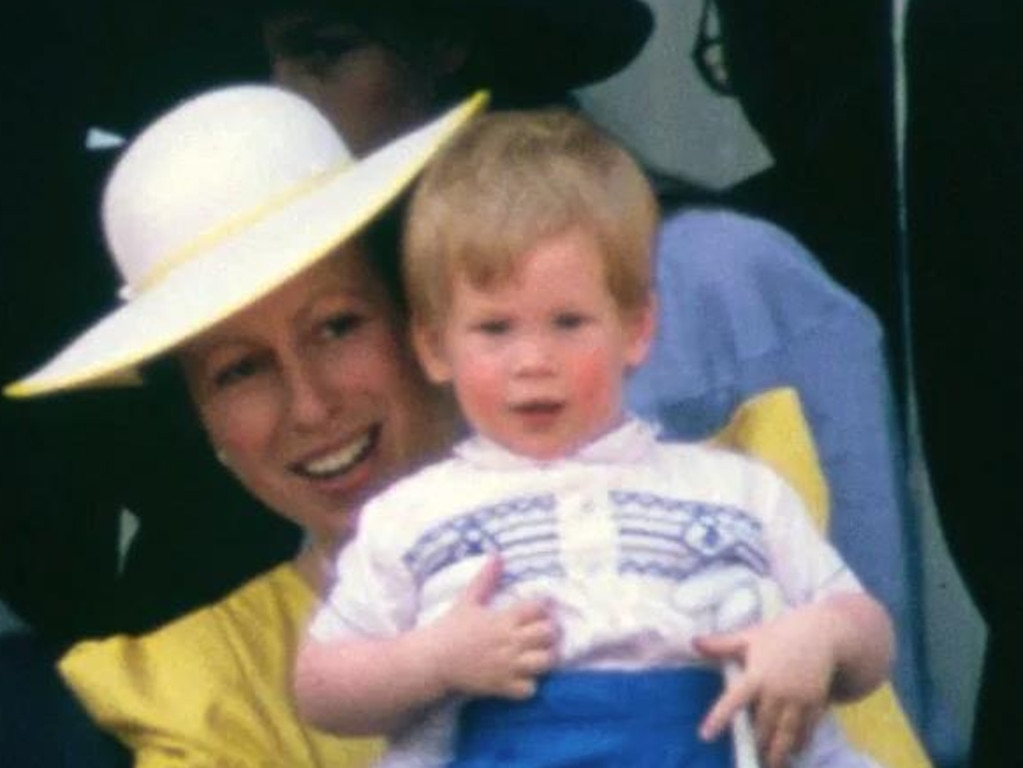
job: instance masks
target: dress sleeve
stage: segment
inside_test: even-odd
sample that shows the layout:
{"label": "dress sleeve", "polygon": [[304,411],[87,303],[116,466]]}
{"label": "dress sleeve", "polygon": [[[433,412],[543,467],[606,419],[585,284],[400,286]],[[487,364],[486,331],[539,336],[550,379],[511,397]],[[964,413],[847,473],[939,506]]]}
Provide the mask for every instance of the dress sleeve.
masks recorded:
{"label": "dress sleeve", "polygon": [[[215,713],[214,702],[226,671],[215,660],[222,656],[214,636],[184,625],[184,632],[166,630],[139,637],[119,636],[76,644],[59,662],[60,672],[92,717],[103,729],[113,733],[133,751],[136,766],[204,766],[217,764],[209,738]],[[236,687],[231,695],[244,696]]]}
{"label": "dress sleeve", "polygon": [[133,752],[136,768],[248,768],[276,766],[366,768],[380,751],[378,741],[365,739],[342,739],[314,731],[300,721],[290,695],[289,677],[298,633],[311,607],[311,596],[298,592],[298,577],[279,577],[258,580],[244,592],[197,611],[148,634],[137,636],[120,635],[76,644],[59,662],[59,671],[92,718],[104,730],[113,734]]}

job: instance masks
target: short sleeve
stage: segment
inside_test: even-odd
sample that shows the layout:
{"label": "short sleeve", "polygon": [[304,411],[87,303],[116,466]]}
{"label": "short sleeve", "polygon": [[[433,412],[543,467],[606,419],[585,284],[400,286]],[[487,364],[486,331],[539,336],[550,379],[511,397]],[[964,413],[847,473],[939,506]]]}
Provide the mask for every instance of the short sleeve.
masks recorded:
{"label": "short sleeve", "polygon": [[326,600],[318,609],[309,628],[310,637],[322,643],[342,636],[379,637],[394,636],[415,626],[418,606],[416,581],[400,556],[402,536],[388,518],[388,510],[380,498],[362,511],[358,535],[342,550],[337,562],[337,580]]}
{"label": "short sleeve", "polygon": [[759,468],[771,476],[773,502],[767,511],[765,522],[765,536],[773,573],[790,605],[801,605],[816,601],[828,595],[843,592],[862,592],[862,587],[856,576],[814,522],[809,511],[798,495],[786,482],[767,467]]}

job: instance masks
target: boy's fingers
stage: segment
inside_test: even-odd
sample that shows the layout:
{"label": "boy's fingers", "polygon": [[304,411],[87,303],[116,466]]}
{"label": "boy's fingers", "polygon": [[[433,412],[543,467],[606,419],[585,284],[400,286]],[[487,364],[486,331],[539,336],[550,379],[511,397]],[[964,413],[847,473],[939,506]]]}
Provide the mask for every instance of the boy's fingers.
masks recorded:
{"label": "boy's fingers", "polygon": [[521,624],[545,623],[549,621],[550,613],[550,605],[549,601],[542,599],[529,599],[516,604],[512,609],[517,620]]}
{"label": "boy's fingers", "polygon": [[502,573],[502,562],[499,556],[491,555],[486,560],[483,565],[463,592],[459,602],[481,605],[486,605],[499,585]]}
{"label": "boy's fingers", "polygon": [[701,724],[699,732],[701,738],[707,741],[711,741],[718,737],[729,725],[732,719],[741,708],[749,704],[755,693],[755,686],[749,678],[741,677],[729,683],[724,692],[717,700],[712,708]]}
{"label": "boy's fingers", "polygon": [[783,707],[777,699],[760,698],[755,709],[754,726],[758,744],[765,753],[769,751],[783,713]]}
{"label": "boy's fingers", "polygon": [[561,633],[555,621],[544,618],[530,622],[522,628],[522,640],[527,646],[542,648],[550,648],[557,644]]}
{"label": "boy's fingers", "polygon": [[708,635],[695,638],[694,647],[702,656],[715,660],[722,661],[732,659],[743,661],[747,645],[745,633],[741,631]]}
{"label": "boy's fingers", "polygon": [[557,661],[556,655],[553,651],[547,650],[535,650],[521,655],[519,666],[522,672],[531,676],[534,676],[548,671],[554,667]]}
{"label": "boy's fingers", "polygon": [[535,693],[537,685],[533,678],[518,678],[510,683],[506,690],[505,694],[507,698],[519,700],[531,698]]}
{"label": "boy's fingers", "polygon": [[802,718],[798,708],[785,708],[778,717],[769,741],[765,746],[768,768],[784,768],[788,763],[788,757],[798,746],[799,736],[802,729]]}
{"label": "boy's fingers", "polygon": [[816,725],[825,712],[823,706],[805,706],[797,709],[797,720],[794,730],[794,739],[791,748],[791,752],[798,752],[806,748],[812,738]]}
{"label": "boy's fingers", "polygon": [[798,751],[804,749],[810,742],[813,736],[815,728],[824,714],[824,705],[818,705],[808,708],[804,713],[801,729],[794,747]]}

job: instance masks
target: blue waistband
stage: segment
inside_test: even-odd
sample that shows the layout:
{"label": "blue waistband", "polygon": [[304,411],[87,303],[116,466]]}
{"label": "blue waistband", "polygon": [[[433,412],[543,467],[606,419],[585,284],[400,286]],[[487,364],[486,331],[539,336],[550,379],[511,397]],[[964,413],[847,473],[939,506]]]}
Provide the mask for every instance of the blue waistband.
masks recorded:
{"label": "blue waistband", "polygon": [[463,718],[472,718],[482,724],[492,719],[502,722],[540,720],[547,722],[554,720],[639,719],[647,721],[670,721],[677,724],[701,720],[722,690],[722,677],[718,671],[694,668],[633,671],[573,671],[552,673],[541,679],[536,694],[526,702],[494,698],[480,699],[469,703],[463,712]]}
{"label": "blue waistband", "polygon": [[722,677],[718,671],[689,668],[630,672],[612,671],[557,672],[542,678],[536,695],[528,700],[482,699],[471,701],[461,711],[453,766],[464,768],[483,766],[678,766],[723,767],[731,764],[731,744],[727,733],[712,744],[704,744],[697,736],[698,726],[723,688]]}

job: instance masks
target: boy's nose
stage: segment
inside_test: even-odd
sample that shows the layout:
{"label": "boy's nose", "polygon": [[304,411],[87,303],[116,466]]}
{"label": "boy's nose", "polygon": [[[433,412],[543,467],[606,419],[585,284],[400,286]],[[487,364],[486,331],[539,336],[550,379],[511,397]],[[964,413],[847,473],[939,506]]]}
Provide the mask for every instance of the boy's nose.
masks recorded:
{"label": "boy's nose", "polygon": [[515,370],[518,375],[541,375],[552,372],[555,361],[555,355],[551,345],[548,340],[541,337],[533,336],[521,339],[516,349],[516,363]]}

